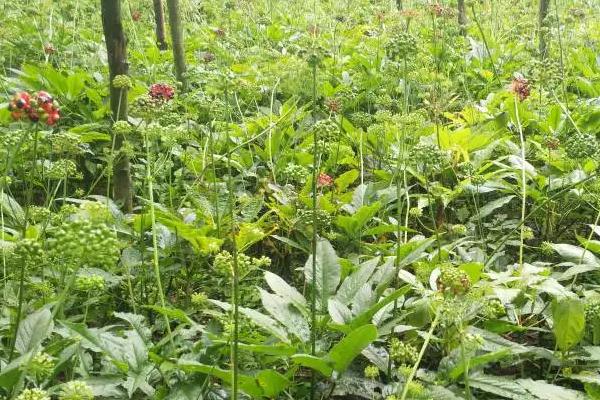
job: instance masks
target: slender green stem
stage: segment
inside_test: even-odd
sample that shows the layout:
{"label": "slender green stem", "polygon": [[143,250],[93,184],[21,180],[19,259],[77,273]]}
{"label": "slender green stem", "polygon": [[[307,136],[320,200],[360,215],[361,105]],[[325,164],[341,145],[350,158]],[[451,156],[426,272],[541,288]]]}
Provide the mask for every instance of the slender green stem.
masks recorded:
{"label": "slender green stem", "polygon": [[[312,217],[311,266],[312,279],[311,286],[311,339],[311,355],[316,356],[316,350],[317,325],[316,304],[316,299],[317,295],[316,284],[316,278],[317,274],[316,267],[316,258],[318,234],[317,233],[318,226],[317,215],[317,191],[319,168],[319,137],[317,129],[313,129],[313,161],[312,192]],[[312,66],[313,88],[312,86],[313,102],[313,123],[315,122],[316,114],[316,82],[317,66],[315,61]],[[314,400],[316,388],[316,376],[313,371],[311,382],[311,394],[310,398]]]}
{"label": "slender green stem", "polygon": [[411,372],[405,382],[403,388],[400,400],[406,400],[410,384],[413,380],[427,348],[435,330],[439,322],[440,317],[441,313],[441,307],[438,307],[433,321],[428,332],[426,336],[423,344],[420,350],[417,360],[413,366]]}
{"label": "slender green stem", "polygon": [[[166,304],[161,277],[159,262],[158,245],[155,210],[153,180],[151,169],[152,164],[151,159],[150,145],[147,134],[146,132],[144,136],[146,155],[146,181],[148,190],[149,208],[150,217],[151,221],[153,253],[153,268],[161,307],[164,309]],[[173,337],[168,316],[165,313],[164,318],[171,343],[173,346]]]}
{"label": "slender green stem", "polygon": [[525,141],[522,126],[520,120],[519,110],[517,96],[514,94],[514,108],[519,136],[520,142],[521,168],[521,195],[522,199],[521,206],[520,231],[519,260],[519,271],[522,271],[523,267],[524,248],[525,228],[526,209],[527,197],[526,163],[526,156]]}
{"label": "slender green stem", "polygon": [[471,8],[473,15],[473,20],[474,20],[482,38],[483,43],[491,63],[495,79],[500,83],[499,75],[496,67],[495,62],[491,53],[488,42],[482,27],[476,13],[475,6],[471,4]]}

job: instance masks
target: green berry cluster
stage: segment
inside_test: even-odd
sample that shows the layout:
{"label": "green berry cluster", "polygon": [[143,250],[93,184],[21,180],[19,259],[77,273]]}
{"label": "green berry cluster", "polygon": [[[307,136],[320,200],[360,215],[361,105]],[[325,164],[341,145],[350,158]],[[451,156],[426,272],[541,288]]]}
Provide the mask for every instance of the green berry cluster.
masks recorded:
{"label": "green berry cluster", "polygon": [[581,133],[578,132],[568,137],[565,142],[565,150],[568,157],[574,160],[580,160],[589,158],[595,156],[598,152],[598,143],[596,138],[593,134]]}
{"label": "green berry cluster", "polygon": [[190,300],[193,306],[199,308],[205,306],[208,299],[207,295],[203,292],[196,292],[191,295],[191,296]]}
{"label": "green berry cluster", "polygon": [[432,271],[438,266],[432,262],[422,261],[418,261],[413,264],[413,268],[415,275],[420,282],[427,284],[431,275]]}
{"label": "green berry cluster", "polygon": [[423,213],[421,208],[417,207],[411,207],[409,210],[409,215],[414,218],[416,218],[421,217]]}
{"label": "green berry cluster", "polygon": [[439,171],[446,167],[449,161],[448,154],[436,145],[428,143],[418,143],[413,148],[411,152],[411,159],[415,166],[426,172],[434,172]]}
{"label": "green berry cluster", "polygon": [[600,298],[593,298],[586,302],[585,307],[585,312],[586,322],[591,325],[600,322]]}
{"label": "green berry cluster", "polygon": [[409,33],[405,31],[399,31],[394,34],[391,38],[389,42],[386,47],[386,52],[389,58],[398,61],[412,54],[416,51],[417,47],[417,41],[416,37]]}
{"label": "green berry cluster", "polygon": [[84,153],[86,145],[82,143],[80,136],[69,132],[59,132],[51,135],[51,141],[52,149],[55,153],[62,154],[78,155]]}
{"label": "green berry cluster", "polygon": [[133,131],[133,127],[126,121],[124,120],[120,120],[115,122],[112,126],[113,133],[119,135],[128,135]]}
{"label": "green berry cluster", "polygon": [[410,344],[405,342],[400,341],[398,338],[392,338],[390,345],[390,356],[393,360],[399,364],[408,365],[413,365],[417,361],[418,353],[417,348]]}
{"label": "green berry cluster", "polygon": [[47,220],[51,213],[51,212],[48,208],[44,207],[37,206],[33,205],[35,206],[30,206],[28,209],[28,217],[29,221],[33,223],[37,223],[42,222]]}
{"label": "green berry cluster", "polygon": [[16,398],[15,400],[51,400],[49,394],[45,391],[41,389],[33,388],[35,389],[26,389],[21,392]]}
{"label": "green berry cluster", "polygon": [[350,115],[350,120],[355,127],[365,129],[372,123],[373,118],[371,114],[364,112],[359,111],[354,113]]}
{"label": "green berry cluster", "polygon": [[24,265],[30,268],[40,265],[44,260],[44,252],[41,243],[32,239],[24,239],[17,242],[13,249],[11,256],[16,265]]}
{"label": "green berry cluster", "polygon": [[334,121],[329,119],[320,120],[315,123],[312,129],[317,130],[318,138],[327,142],[337,141],[339,134],[339,128]]}
{"label": "green berry cluster", "polygon": [[113,266],[117,263],[120,252],[116,232],[104,223],[94,223],[88,220],[73,220],[64,223],[61,227],[54,231],[48,240],[49,250],[53,258],[57,260],[61,260],[71,265],[75,265],[104,268],[109,268]]}
{"label": "green berry cluster", "polygon": [[34,378],[39,381],[44,379],[50,376],[54,370],[55,364],[54,360],[49,354],[42,352],[33,357],[27,366],[26,370],[28,375]]}
{"label": "green berry cluster", "polygon": [[61,400],[94,400],[94,395],[92,390],[84,381],[71,381],[64,384],[61,389],[58,399]]}
{"label": "green berry cluster", "polygon": [[[243,278],[251,272],[258,269],[268,267],[271,263],[271,259],[265,256],[258,258],[251,257],[242,253],[238,253],[237,262],[239,278]],[[230,277],[233,275],[234,260],[232,254],[227,251],[222,251],[216,255],[212,267],[222,275]]]}
{"label": "green berry cluster", "polygon": [[313,209],[298,209],[296,216],[297,220],[300,225],[311,225],[313,220],[313,214],[315,214],[317,225],[317,230],[323,230],[328,228],[332,225],[333,218],[329,212],[325,210],[318,209],[313,213]]}
{"label": "green berry cluster", "polygon": [[443,264],[440,268],[441,272],[437,282],[438,288],[441,292],[457,295],[462,295],[468,292],[471,285],[468,275],[462,270],[450,264]]}
{"label": "green berry cluster", "polygon": [[466,226],[461,224],[453,224],[455,225],[451,225],[450,230],[451,233],[458,236],[463,236],[467,234],[468,232],[468,230]]}
{"label": "green berry cluster", "polygon": [[112,84],[114,88],[121,89],[127,89],[132,87],[132,82],[130,77],[126,75],[116,75],[113,79]]}
{"label": "green berry cluster", "polygon": [[549,256],[551,256],[555,253],[552,242],[544,241],[540,246],[540,251],[542,255]]}
{"label": "green berry cluster", "polygon": [[497,299],[492,299],[486,303],[485,303],[480,312],[483,317],[491,319],[495,319],[505,315],[506,314],[506,310],[502,302]]}
{"label": "green berry cluster", "polygon": [[77,166],[73,160],[67,159],[61,159],[51,163],[46,171],[46,175],[48,179],[57,180],[66,179],[66,178],[79,180],[83,178],[83,175],[78,170]]}
{"label": "green berry cluster", "polygon": [[307,168],[303,166],[295,164],[289,164],[282,172],[285,179],[290,182],[297,183],[303,183],[309,174],[309,172]]}
{"label": "green berry cluster", "polygon": [[75,289],[79,291],[88,293],[93,292],[100,292],[104,291],[105,287],[105,280],[102,276],[98,275],[85,275],[76,277],[75,285]]}
{"label": "green berry cluster", "polygon": [[377,366],[373,365],[368,365],[364,370],[364,374],[365,378],[370,379],[377,379],[379,376],[379,369]]}

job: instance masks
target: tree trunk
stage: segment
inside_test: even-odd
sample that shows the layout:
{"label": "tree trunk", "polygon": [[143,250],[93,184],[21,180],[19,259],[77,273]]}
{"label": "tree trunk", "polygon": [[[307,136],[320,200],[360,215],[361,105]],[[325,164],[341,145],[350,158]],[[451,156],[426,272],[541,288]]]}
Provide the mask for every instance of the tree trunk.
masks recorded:
{"label": "tree trunk", "polygon": [[[116,75],[127,75],[128,69],[126,43],[121,17],[121,0],[101,0],[101,13],[108,58],[110,85],[110,104],[113,121],[126,120],[128,115],[127,88],[115,88],[112,83]],[[123,135],[118,135],[115,139],[115,149],[117,157],[114,167],[114,200],[121,205],[125,212],[130,212],[132,208],[132,187],[129,158],[119,152],[124,140]]]}
{"label": "tree trunk", "polygon": [[467,20],[467,16],[466,9],[465,0],[458,0],[458,22],[460,27],[460,31],[463,36],[466,36],[467,30],[466,31]]}
{"label": "tree trunk", "polygon": [[548,50],[547,45],[547,31],[548,27],[547,20],[549,9],[550,4],[550,0],[540,0],[539,3],[538,27],[539,31],[539,50],[541,58],[546,58]]}
{"label": "tree trunk", "polygon": [[167,4],[173,51],[175,70],[177,79],[181,84],[184,91],[187,89],[187,81],[185,76],[186,70],[185,54],[183,38],[183,30],[179,10],[179,0],[167,0]]}
{"label": "tree trunk", "polygon": [[403,4],[402,0],[396,0],[397,9],[400,10],[404,9],[403,8]]}
{"label": "tree trunk", "polygon": [[164,12],[162,0],[153,0],[155,21],[155,29],[156,35],[157,45],[160,50],[165,50],[168,48],[167,43],[165,37],[165,29]]}

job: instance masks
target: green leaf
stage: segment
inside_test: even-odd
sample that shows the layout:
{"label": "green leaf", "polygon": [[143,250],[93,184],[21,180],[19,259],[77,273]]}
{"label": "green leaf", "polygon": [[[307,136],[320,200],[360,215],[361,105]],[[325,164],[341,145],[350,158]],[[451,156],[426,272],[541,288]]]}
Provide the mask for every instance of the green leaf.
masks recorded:
{"label": "green leaf", "polygon": [[377,329],[374,325],[370,324],[359,327],[351,332],[335,345],[332,348],[325,358],[331,361],[335,370],[339,372],[344,372],[355,358],[370,344],[377,339]]}
{"label": "green leaf", "polygon": [[360,207],[354,214],[349,216],[341,215],[336,218],[336,223],[346,234],[352,238],[360,238],[361,232],[365,227],[377,213],[381,207],[381,205],[378,201],[372,204]]}
{"label": "green leaf", "polygon": [[169,307],[163,307],[156,305],[148,305],[143,307],[156,312],[170,319],[176,319],[182,322],[187,324],[194,325],[194,321],[189,318],[185,311],[177,308]]}
{"label": "green leaf", "polygon": [[368,309],[360,314],[349,323],[350,327],[354,328],[371,322],[372,319],[375,314],[384,307],[410,291],[411,287],[407,285],[398,289],[376,303]]}
{"label": "green leaf", "polygon": [[585,251],[583,248],[569,244],[551,244],[551,247],[563,258],[568,261],[578,264],[588,265],[596,267],[600,267],[600,264],[597,258],[589,251]]}
{"label": "green leaf", "polygon": [[295,307],[299,309],[301,312],[306,313],[308,309],[308,304],[306,300],[302,294],[298,290],[291,286],[283,279],[276,274],[265,270],[265,280],[273,292],[292,303]]}
{"label": "green leaf", "polygon": [[[314,280],[317,294],[317,303],[323,313],[326,313],[327,299],[335,293],[341,278],[341,267],[337,256],[330,242],[325,239],[319,239],[317,243],[316,254],[316,266],[315,264],[316,275]],[[310,255],[305,265],[304,270],[306,281],[312,286],[313,282],[312,259],[312,255]]]}
{"label": "green leaf", "polygon": [[518,383],[513,379],[480,374],[470,376],[469,381],[471,386],[482,391],[496,395],[507,399],[520,400],[535,400],[535,398],[530,394]]}
{"label": "green leaf", "polygon": [[52,332],[54,325],[51,312],[47,309],[42,309],[32,314],[20,322],[16,337],[15,348],[21,355],[26,354],[27,352],[36,350],[41,344],[43,340],[47,338]]}
{"label": "green leaf", "polygon": [[294,306],[292,302],[285,299],[276,294],[272,294],[260,288],[259,289],[262,303],[264,308],[291,333],[303,342],[307,342],[310,337],[310,329],[308,324],[298,309]]}
{"label": "green leaf", "polygon": [[464,373],[467,362],[470,368],[474,368],[478,366],[483,365],[497,361],[503,359],[512,355],[511,349],[507,348],[497,351],[488,353],[478,356],[472,357],[467,360],[460,360],[449,373],[449,377],[454,380],[458,378]]}
{"label": "green leaf", "polygon": [[478,217],[483,219],[484,218],[491,214],[496,210],[507,204],[516,196],[512,195],[500,198],[487,203],[479,209],[479,215],[475,214],[471,217],[471,221],[476,221]]}
{"label": "green leaf", "polygon": [[[240,307],[239,311],[247,317],[254,323],[282,341],[289,344],[290,340],[284,328],[275,320],[268,316],[250,308]],[[230,304],[216,300],[210,299],[210,302],[229,312],[232,308]]]}
{"label": "green leaf", "polygon": [[348,305],[354,297],[359,289],[368,281],[380,261],[380,257],[376,257],[361,264],[358,269],[343,281],[335,296],[339,301],[346,305]]}
{"label": "green leaf", "polygon": [[479,262],[472,262],[459,265],[459,269],[463,271],[468,275],[469,279],[472,284],[477,283],[480,279],[484,268],[484,264]]}
{"label": "green leaf", "polygon": [[577,345],[582,338],[585,326],[585,314],[584,305],[581,300],[572,298],[565,298],[559,301],[555,301],[552,308],[553,326],[553,330],[558,348],[562,351],[566,351]]}
{"label": "green leaf", "polygon": [[[183,371],[191,373],[195,372],[213,376],[229,384],[232,382],[232,371],[223,369],[213,366],[186,360],[184,361],[179,361],[177,365]],[[247,394],[254,397],[263,397],[263,390],[255,378],[247,375],[239,374],[238,376],[240,389]]]}
{"label": "green leaf", "polygon": [[258,373],[256,378],[259,384],[263,391],[263,396],[270,398],[277,398],[278,395],[290,385],[290,381],[284,376],[278,372],[274,370],[263,370]]}
{"label": "green leaf", "polygon": [[359,176],[359,171],[355,169],[352,169],[338,176],[335,180],[335,184],[339,192],[345,191]]}
{"label": "green leaf", "polygon": [[291,360],[296,364],[308,368],[312,369],[322,374],[323,376],[328,377],[332,375],[333,371],[333,365],[330,361],[314,356],[306,354],[296,354],[291,357]]}
{"label": "green leaf", "polygon": [[518,382],[521,386],[537,398],[543,400],[587,400],[587,397],[583,393],[545,382],[546,381],[535,381],[531,379],[519,379]]}

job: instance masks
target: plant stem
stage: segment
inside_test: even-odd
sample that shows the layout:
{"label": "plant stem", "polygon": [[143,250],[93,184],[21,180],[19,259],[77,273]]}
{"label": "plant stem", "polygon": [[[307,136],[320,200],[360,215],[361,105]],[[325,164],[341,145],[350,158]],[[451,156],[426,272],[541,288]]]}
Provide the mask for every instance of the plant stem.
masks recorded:
{"label": "plant stem", "polygon": [[[151,161],[150,146],[147,134],[145,132],[144,138],[146,153],[146,181],[148,188],[149,210],[151,222],[152,234],[153,256],[153,267],[161,308],[166,309],[166,303],[161,278],[159,262],[157,237],[155,209],[153,189],[153,177],[151,171]],[[168,316],[164,314],[165,321],[167,330],[172,346],[174,346],[172,333]]]}
{"label": "plant stem", "polygon": [[441,307],[438,307],[433,321],[429,330],[426,336],[423,344],[419,353],[417,360],[414,365],[409,376],[404,384],[403,389],[400,400],[405,400],[408,393],[409,386],[415,376],[421,361],[423,357],[439,321],[441,313]]}
{"label": "plant stem", "polygon": [[517,96],[514,94],[514,107],[518,131],[519,131],[521,163],[521,195],[522,199],[521,206],[520,229],[519,261],[519,271],[522,272],[523,268],[524,246],[525,226],[526,210],[527,196],[526,165],[526,156],[525,141],[522,126],[520,120]]}

